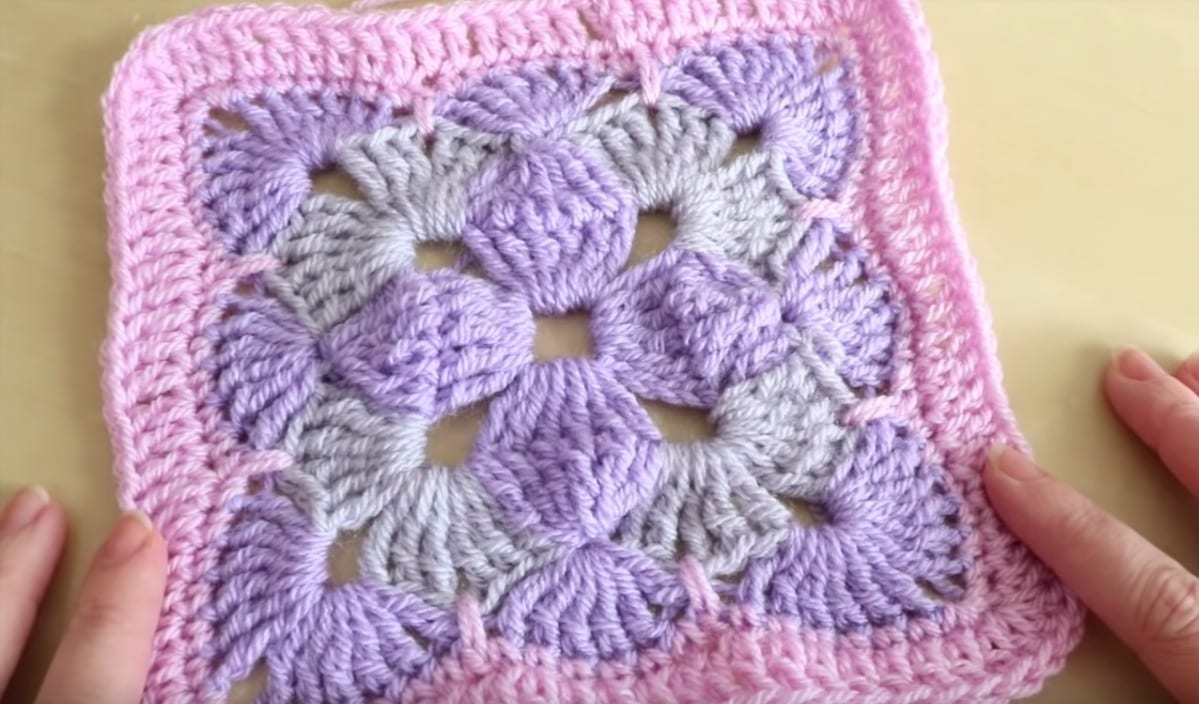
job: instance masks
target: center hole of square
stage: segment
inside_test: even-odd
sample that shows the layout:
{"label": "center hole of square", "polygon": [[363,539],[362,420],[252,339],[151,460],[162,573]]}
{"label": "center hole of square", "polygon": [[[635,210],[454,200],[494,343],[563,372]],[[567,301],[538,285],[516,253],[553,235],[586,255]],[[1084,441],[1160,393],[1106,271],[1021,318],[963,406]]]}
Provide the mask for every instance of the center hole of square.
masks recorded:
{"label": "center hole of square", "polygon": [[590,329],[590,316],[584,312],[573,312],[558,316],[535,316],[534,357],[542,362],[567,357],[590,357],[593,353],[593,344]]}

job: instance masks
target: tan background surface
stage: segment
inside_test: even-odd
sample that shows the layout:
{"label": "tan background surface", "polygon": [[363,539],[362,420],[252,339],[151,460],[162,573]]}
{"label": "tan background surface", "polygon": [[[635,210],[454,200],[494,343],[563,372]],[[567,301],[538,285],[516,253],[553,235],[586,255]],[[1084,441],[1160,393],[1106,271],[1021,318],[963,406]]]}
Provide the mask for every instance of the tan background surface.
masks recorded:
{"label": "tan background surface", "polygon": [[[1021,424],[1044,462],[1192,567],[1199,568],[1199,516],[1195,504],[1110,418],[1099,395],[1098,374],[1114,346],[1139,343],[1170,364],[1199,345],[1195,266],[1199,259],[1199,44],[1199,2],[1134,0],[925,0],[950,102],[953,174],[972,249],[979,261],[996,321],[1011,397]],[[108,440],[101,417],[96,350],[104,333],[108,280],[101,178],[103,159],[98,103],[111,67],[140,28],[205,4],[200,0],[0,0],[0,263],[0,497],[25,483],[41,482],[66,504],[74,519],[70,546],[10,699],[28,702],[63,622],[65,607],[90,555],[114,516]],[[1100,627],[1092,627],[1086,641],[1036,702],[1154,702],[1166,699],[1131,656]]]}

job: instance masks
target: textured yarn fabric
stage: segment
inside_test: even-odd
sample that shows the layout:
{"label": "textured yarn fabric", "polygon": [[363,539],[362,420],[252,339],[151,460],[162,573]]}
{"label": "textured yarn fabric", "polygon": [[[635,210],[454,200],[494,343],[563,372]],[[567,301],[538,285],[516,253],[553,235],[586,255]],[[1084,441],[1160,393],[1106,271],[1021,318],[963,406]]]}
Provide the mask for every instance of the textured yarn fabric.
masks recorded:
{"label": "textured yarn fabric", "polygon": [[[997,440],[1022,445],[1001,388],[990,325],[950,194],[940,87],[922,18],[913,0],[504,0],[388,12],[370,0],[353,9],[230,7],[209,10],[144,33],[118,68],[105,103],[113,289],[104,383],[122,506],[147,511],[168,540],[172,565],[145,702],[218,702],[255,670],[265,673],[262,704],[402,702],[1000,702],[1035,692],[1081,637],[1081,608],[993,515],[978,480],[986,448]],[[534,353],[538,318],[587,314],[589,353],[547,360]],[[429,431],[442,420],[485,407],[483,422],[461,466],[442,465],[428,453]],[[646,409],[649,402],[696,409],[709,420],[711,438],[670,440]],[[668,213],[674,239],[647,260],[631,260],[640,216]],[[351,578],[335,576],[329,562],[351,533],[360,541]],[[458,247],[450,267],[418,267],[417,250],[435,244]],[[313,178],[330,169],[345,174],[358,195],[318,192]]]}

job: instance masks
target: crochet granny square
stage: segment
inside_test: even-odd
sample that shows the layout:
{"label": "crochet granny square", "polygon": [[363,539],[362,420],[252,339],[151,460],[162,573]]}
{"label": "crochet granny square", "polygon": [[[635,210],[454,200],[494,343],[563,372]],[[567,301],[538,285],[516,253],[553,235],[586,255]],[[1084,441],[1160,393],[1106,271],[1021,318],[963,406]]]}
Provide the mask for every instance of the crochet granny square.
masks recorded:
{"label": "crochet granny square", "polygon": [[[168,540],[171,569],[146,702],[217,702],[257,670],[260,702],[996,702],[1035,692],[1080,637],[1081,610],[1049,573],[995,519],[978,481],[986,449],[996,441],[1021,444],[1002,391],[987,312],[960,230],[948,180],[941,90],[923,21],[912,0],[506,0],[407,10],[252,7],[215,8],[144,33],[117,69],[106,104],[113,295],[104,382],[122,506],[148,512]],[[585,315],[588,350],[554,358],[535,353],[538,321]],[[466,412],[482,419],[460,462],[438,460],[428,449],[431,429]],[[646,409],[657,404],[703,414],[710,437],[672,438]],[[673,236],[654,252],[635,244],[639,217],[668,213]],[[359,545],[348,576],[329,566],[351,535]],[[334,169],[354,184],[336,193],[314,187],[314,178]],[[447,267],[422,265],[417,253],[433,245],[452,248]]]}

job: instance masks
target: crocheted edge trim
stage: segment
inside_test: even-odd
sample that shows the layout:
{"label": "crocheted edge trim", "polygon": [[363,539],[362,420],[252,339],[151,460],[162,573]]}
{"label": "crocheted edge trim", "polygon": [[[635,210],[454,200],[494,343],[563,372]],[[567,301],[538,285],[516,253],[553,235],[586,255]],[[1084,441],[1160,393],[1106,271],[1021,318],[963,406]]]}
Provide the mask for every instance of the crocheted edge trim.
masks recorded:
{"label": "crocheted edge trim", "polygon": [[[202,401],[210,384],[199,363],[210,351],[199,332],[219,315],[211,301],[245,274],[271,266],[266,257],[223,258],[209,229],[187,203],[202,115],[187,106],[221,97],[221,81],[240,74],[236,90],[323,85],[414,104],[418,121],[429,98],[485,70],[538,58],[586,58],[626,72],[641,69],[646,92],[653,96],[655,63],[699,42],[730,35],[781,30],[811,32],[858,46],[860,82],[867,97],[868,143],[886,147],[913,186],[905,203],[883,203],[876,194],[885,177],[867,173],[859,209],[868,237],[899,285],[911,325],[907,354],[922,417],[962,496],[976,536],[969,547],[979,573],[1002,564],[1008,574],[1014,557],[1028,566],[1022,583],[1060,592],[1061,587],[1002,529],[988,508],[976,473],[988,445],[999,438],[1023,448],[1003,391],[989,315],[960,226],[945,159],[947,135],[940,80],[927,28],[914,0],[854,0],[820,3],[782,0],[706,3],[695,0],[575,0],[550,5],[536,0],[438,6],[396,13],[356,13],[320,8],[227,7],[204,11],[144,33],[118,67],[105,102],[109,164],[107,183],[113,284],[108,338],[103,350],[106,416],[114,442],[120,504],[149,512],[172,546],[171,600],[164,610],[151,689],[184,679],[186,690],[199,695],[205,670],[196,657],[207,628],[193,617],[208,595],[203,576],[216,555],[209,546],[230,518],[220,509],[259,473],[282,468],[289,459],[280,453],[238,449]],[[979,588],[956,606],[938,641],[956,640],[1010,623],[1020,624],[1026,659],[1002,662],[974,657],[978,672],[954,672],[965,683],[1005,667],[1008,687],[978,681],[960,695],[973,699],[1026,694],[1056,670],[1081,635],[1081,611],[1068,596],[1057,619],[1047,619],[1011,585]],[[267,47],[290,31],[319,32],[322,37],[371,35],[377,23],[396,44],[386,62],[351,65],[315,66],[292,60],[303,50],[272,56],[281,66],[252,65],[237,52],[207,52],[205,64],[186,60],[188,52],[224,39]],[[873,657],[877,676],[892,668],[893,655],[872,652],[884,642],[909,641],[911,633],[822,641],[790,630],[791,636],[817,649],[807,659],[829,663],[853,649]],[[969,368],[966,388],[945,384],[947,362]],[[972,645],[964,640],[946,648],[954,654]],[[529,27],[547,30],[551,39],[536,39]],[[293,47],[308,37],[286,36]]]}

